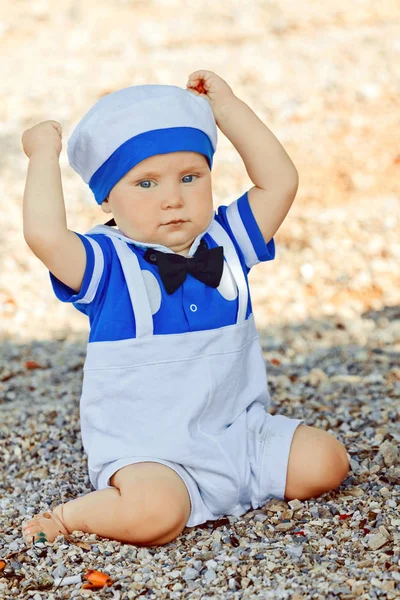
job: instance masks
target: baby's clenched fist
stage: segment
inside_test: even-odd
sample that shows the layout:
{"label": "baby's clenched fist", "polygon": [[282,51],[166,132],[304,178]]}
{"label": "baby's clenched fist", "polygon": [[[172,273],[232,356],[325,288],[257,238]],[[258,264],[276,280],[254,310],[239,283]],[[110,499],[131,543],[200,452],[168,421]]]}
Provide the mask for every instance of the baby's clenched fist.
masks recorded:
{"label": "baby's clenched fist", "polygon": [[62,128],[59,122],[52,120],[46,120],[48,121],[41,122],[23,132],[22,139],[23,150],[29,159],[32,155],[32,154],[40,151],[53,152],[59,156],[62,148]]}

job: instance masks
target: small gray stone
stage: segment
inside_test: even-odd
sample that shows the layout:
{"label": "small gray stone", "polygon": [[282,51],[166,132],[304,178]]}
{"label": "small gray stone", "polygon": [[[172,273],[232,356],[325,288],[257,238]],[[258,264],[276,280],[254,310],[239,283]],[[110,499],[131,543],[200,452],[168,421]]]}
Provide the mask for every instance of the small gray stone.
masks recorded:
{"label": "small gray stone", "polygon": [[234,590],[235,590],[237,586],[236,582],[234,578],[230,578],[228,582],[228,585],[229,589]]}
{"label": "small gray stone", "polygon": [[212,569],[207,569],[207,570],[203,575],[207,583],[209,583],[216,578],[216,572]]}
{"label": "small gray stone", "polygon": [[388,538],[380,532],[372,534],[369,534],[368,545],[372,550],[376,550],[380,548],[385,545],[388,541]]}
{"label": "small gray stone", "polygon": [[290,501],[289,500],[288,504],[293,511],[296,511],[301,509],[304,508],[304,503],[297,499],[295,499]]}
{"label": "small gray stone", "polygon": [[61,564],[57,566],[55,570],[52,572],[52,576],[55,578],[62,578],[66,575],[67,571],[67,570],[64,564],[62,562]]}
{"label": "small gray stone", "polygon": [[211,559],[205,562],[206,566],[210,569],[215,569],[217,566],[217,562],[215,560]]}
{"label": "small gray stone", "polygon": [[293,558],[298,560],[302,555],[303,551],[303,546],[299,545],[295,545],[297,546],[287,546],[285,549],[287,555]]}
{"label": "small gray stone", "polygon": [[19,545],[17,541],[12,541],[9,545],[9,550],[12,552],[14,552],[18,550],[19,549]]}
{"label": "small gray stone", "polygon": [[358,462],[355,459],[351,458],[349,462],[350,464],[351,470],[356,473],[360,470],[360,466]]}
{"label": "small gray stone", "polygon": [[189,581],[187,580],[192,580],[198,577],[199,576],[199,572],[195,569],[191,567],[187,567],[184,572],[182,576],[184,580]]}
{"label": "small gray stone", "polygon": [[398,462],[399,457],[399,453],[396,447],[390,442],[390,441],[386,440],[380,445],[379,449],[384,461],[385,465],[390,467]]}

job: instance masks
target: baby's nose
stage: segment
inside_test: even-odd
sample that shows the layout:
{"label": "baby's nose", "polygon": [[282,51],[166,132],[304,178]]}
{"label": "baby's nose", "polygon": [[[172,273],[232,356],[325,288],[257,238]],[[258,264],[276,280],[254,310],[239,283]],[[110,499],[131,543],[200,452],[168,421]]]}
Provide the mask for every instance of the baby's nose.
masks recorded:
{"label": "baby's nose", "polygon": [[174,207],[181,206],[183,203],[183,199],[182,195],[179,190],[174,193],[171,193],[166,196],[164,201],[164,205]]}

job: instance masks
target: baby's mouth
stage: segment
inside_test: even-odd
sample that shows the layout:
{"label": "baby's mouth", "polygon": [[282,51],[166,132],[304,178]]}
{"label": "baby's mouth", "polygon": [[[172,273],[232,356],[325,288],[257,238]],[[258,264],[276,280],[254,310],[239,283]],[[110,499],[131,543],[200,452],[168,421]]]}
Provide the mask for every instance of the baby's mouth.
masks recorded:
{"label": "baby's mouth", "polygon": [[187,222],[181,219],[177,220],[174,220],[167,223],[164,225],[168,225],[182,223],[183,223]]}

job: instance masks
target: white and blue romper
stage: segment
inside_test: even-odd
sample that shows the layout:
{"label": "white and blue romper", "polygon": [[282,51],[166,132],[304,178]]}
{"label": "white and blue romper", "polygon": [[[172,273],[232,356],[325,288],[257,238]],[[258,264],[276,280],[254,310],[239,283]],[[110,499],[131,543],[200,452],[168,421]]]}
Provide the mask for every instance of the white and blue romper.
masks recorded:
{"label": "white and blue romper", "polygon": [[275,255],[274,239],[266,244],[252,212],[247,193],[229,205],[219,207],[206,231],[194,240],[188,255],[192,257],[202,239],[209,248],[224,246],[224,268],[218,288],[209,287],[188,273],[183,284],[172,295],[166,294],[156,266],[143,259],[148,246],[168,253],[172,250],[160,245],[147,245],[126,237],[117,229],[104,225],[96,226],[84,235],[78,234],[86,249],[87,263],[81,290],[77,294],[50,274],[55,295],[63,302],[70,302],[90,319],[90,330],[80,404],[82,440],[87,455],[90,480],[95,489],[108,488],[111,475],[128,464],[150,461],[162,463],[174,470],[186,483],[191,503],[188,528],[229,514],[239,516],[250,509],[260,507],[271,497],[284,498],[289,453],[294,432],[302,421],[268,413],[269,401],[266,368],[252,311],[247,274],[256,263],[273,259]]}

